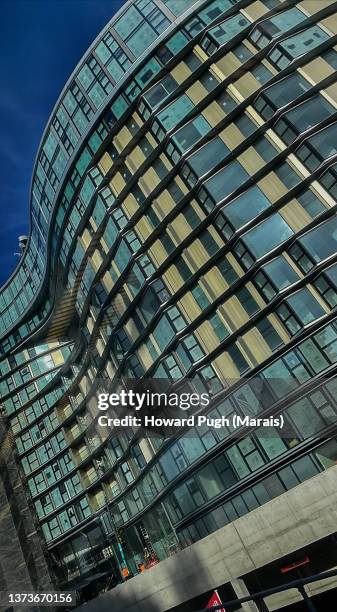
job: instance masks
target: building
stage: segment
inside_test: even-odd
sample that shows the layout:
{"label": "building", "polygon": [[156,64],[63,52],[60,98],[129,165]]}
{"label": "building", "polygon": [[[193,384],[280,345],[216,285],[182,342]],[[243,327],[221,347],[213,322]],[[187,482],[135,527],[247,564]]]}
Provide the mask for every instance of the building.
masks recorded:
{"label": "building", "polygon": [[[137,599],[134,610],[168,610],[201,596],[219,586],[227,598],[288,580],[279,568],[308,555],[310,574],[337,565],[335,510],[337,462],[335,370],[337,366],[337,218],[335,212],[337,192],[337,3],[329,0],[282,1],[278,0],[135,0],[125,4],[90,47],[63,90],[43,135],[32,178],[30,237],[20,264],[1,292],[1,393],[6,425],[15,437],[18,462],[32,506],[31,521],[38,521],[58,589],[78,589],[84,599],[136,572],[147,548],[161,563],[103,596],[107,602]],[[231,428],[196,430],[173,440],[134,431],[97,430],[94,414],[95,380],[164,378],[212,395],[212,417],[250,414],[257,417],[283,414],[285,427],[266,437],[262,427],[254,427],[241,438]],[[276,610],[301,598],[292,592],[258,604],[245,604],[247,610]],[[315,593],[337,587],[334,580],[317,586]],[[216,572],[215,550],[221,565]]]}

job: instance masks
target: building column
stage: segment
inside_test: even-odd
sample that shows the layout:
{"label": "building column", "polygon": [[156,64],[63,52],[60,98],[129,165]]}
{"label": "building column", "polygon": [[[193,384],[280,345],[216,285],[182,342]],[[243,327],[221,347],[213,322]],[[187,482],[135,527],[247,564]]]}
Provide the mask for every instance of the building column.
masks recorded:
{"label": "building column", "polygon": [[[238,599],[251,595],[247,588],[245,584],[243,579],[238,578],[231,580],[231,584],[233,588]],[[241,609],[245,612],[259,612],[259,608],[257,606],[254,602],[247,602],[241,604]]]}

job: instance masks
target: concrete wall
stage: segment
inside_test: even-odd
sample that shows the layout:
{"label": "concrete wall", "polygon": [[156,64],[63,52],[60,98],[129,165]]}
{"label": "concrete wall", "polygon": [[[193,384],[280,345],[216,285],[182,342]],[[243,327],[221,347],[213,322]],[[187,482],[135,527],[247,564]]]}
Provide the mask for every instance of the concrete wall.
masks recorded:
{"label": "concrete wall", "polygon": [[[12,448],[13,444],[13,437],[7,433],[5,425],[0,417],[0,612],[11,607],[6,600],[5,593],[46,592],[54,591],[40,536],[36,532],[32,514],[27,502],[25,491],[20,477]],[[17,606],[12,609],[22,611],[21,607]],[[36,606],[30,610],[39,610]]]}
{"label": "concrete wall", "polygon": [[[163,612],[196,596],[245,574],[314,542],[337,531],[337,466],[334,466],[219,530],[127,582],[85,604],[78,609],[84,612]],[[283,594],[281,605],[285,605]]]}

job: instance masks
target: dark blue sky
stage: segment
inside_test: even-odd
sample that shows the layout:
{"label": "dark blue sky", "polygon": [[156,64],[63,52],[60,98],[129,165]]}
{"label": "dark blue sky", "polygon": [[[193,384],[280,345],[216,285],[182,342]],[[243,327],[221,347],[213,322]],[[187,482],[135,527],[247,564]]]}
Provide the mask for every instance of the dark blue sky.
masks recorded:
{"label": "dark blue sky", "polygon": [[51,111],[65,83],[83,54],[108,21],[124,2],[123,0],[1,0],[0,33],[1,48],[0,61],[1,86],[0,93],[0,255],[0,287],[18,264],[14,254],[18,249],[18,235],[28,233],[29,206],[29,187],[35,157],[41,136]]}

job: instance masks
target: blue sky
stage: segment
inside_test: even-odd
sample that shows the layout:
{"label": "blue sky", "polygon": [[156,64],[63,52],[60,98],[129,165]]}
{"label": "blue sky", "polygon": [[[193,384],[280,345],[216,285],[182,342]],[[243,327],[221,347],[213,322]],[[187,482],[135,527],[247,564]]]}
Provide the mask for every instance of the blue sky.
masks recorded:
{"label": "blue sky", "polygon": [[83,54],[102,28],[124,2],[120,0],[1,0],[0,38],[1,42],[0,67],[1,82],[0,103],[0,286],[5,282],[18,263],[14,254],[18,249],[18,235],[28,233],[29,207],[29,189],[34,160],[43,131],[51,111],[65,83]]}

